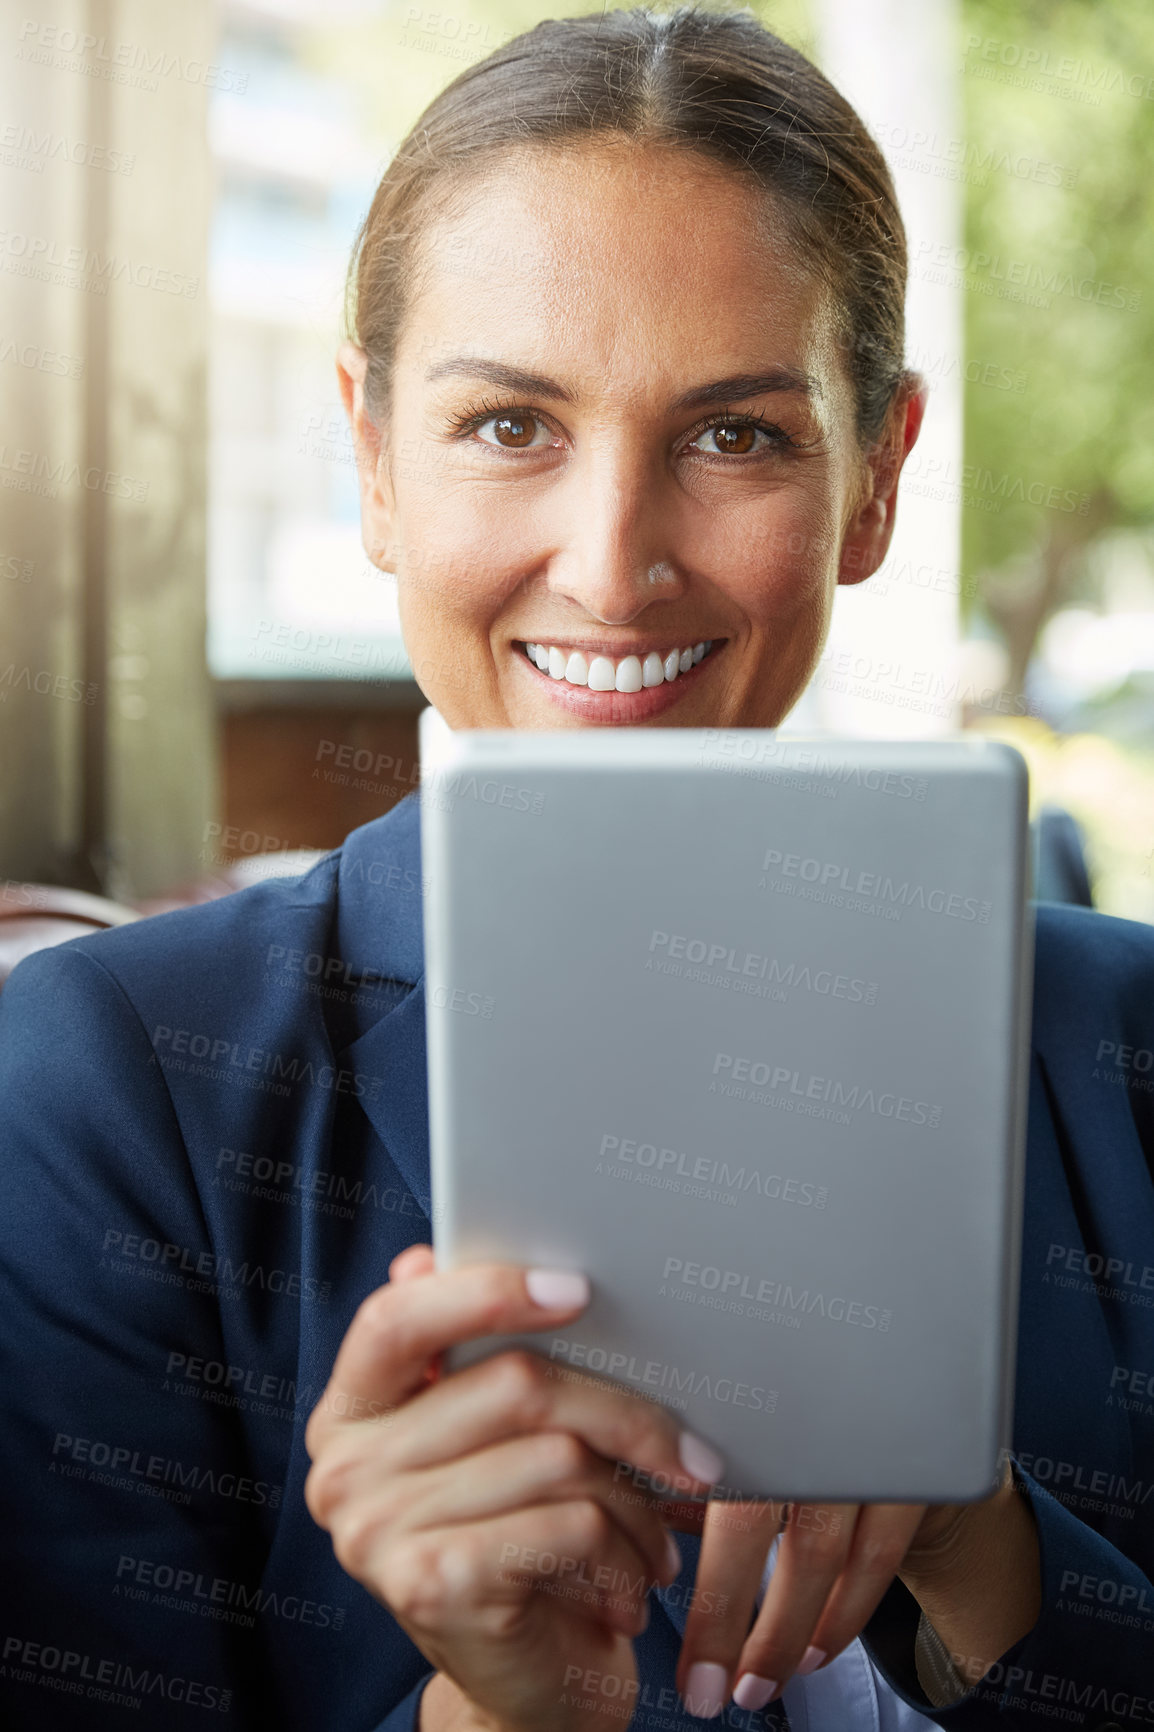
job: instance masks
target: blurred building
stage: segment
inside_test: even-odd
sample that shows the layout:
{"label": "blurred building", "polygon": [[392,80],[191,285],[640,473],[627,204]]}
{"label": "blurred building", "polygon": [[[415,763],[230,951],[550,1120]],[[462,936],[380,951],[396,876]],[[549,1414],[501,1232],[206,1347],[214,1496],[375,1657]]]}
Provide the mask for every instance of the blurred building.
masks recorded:
{"label": "blurred building", "polygon": [[305,51],[309,27],[333,22],[364,7],[223,0],[220,55],[247,75],[245,88],[217,91],[209,111],[209,138],[216,183],[210,258],[209,665],[215,677],[228,681],[351,679],[372,681],[409,675],[397,622],[394,586],[370,565],[361,547],[353,449],[333,374],[345,271],[352,241],[385,162],[359,125],[354,93],[310,68]]}
{"label": "blurred building", "polygon": [[362,549],[354,454],[335,374],[346,268],[354,238],[388,155],[361,116],[356,91],[316,67],[308,52],[317,32],[381,12],[379,4],[222,0],[220,56],[244,73],[243,87],[217,91],[209,110],[209,138],[215,181],[210,247],[210,447],[208,495],[208,658],[221,716],[225,811],[220,840],[221,859],[289,847],[327,846],[395,802],[415,781],[415,716],[424,701],[414,683],[400,634],[394,581],[371,565]]}

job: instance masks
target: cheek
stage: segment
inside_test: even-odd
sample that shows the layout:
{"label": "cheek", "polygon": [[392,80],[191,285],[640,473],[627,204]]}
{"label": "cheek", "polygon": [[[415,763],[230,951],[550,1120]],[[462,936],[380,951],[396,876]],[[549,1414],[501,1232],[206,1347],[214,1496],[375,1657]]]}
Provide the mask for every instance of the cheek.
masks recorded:
{"label": "cheek", "polygon": [[438,512],[425,519],[416,513],[406,513],[399,520],[396,572],[398,583],[398,604],[403,631],[441,629],[450,634],[483,625],[500,604],[489,551],[484,542],[463,540]]}
{"label": "cheek", "polygon": [[430,546],[426,541],[409,541],[420,550],[398,572],[398,608],[402,637],[416,678],[431,701],[454,718],[454,725],[464,725],[453,703],[461,691],[470,692],[472,702],[491,685],[494,675],[490,646],[490,626],[501,605],[501,592],[483,577],[483,559],[460,558],[460,549]]}
{"label": "cheek", "polygon": [[413,575],[398,586],[398,606],[402,638],[416,680],[425,697],[443,714],[451,726],[502,725],[485,620],[473,617],[461,602],[462,586]]}
{"label": "cheek", "polygon": [[450,621],[482,626],[502,607],[506,591],[513,581],[506,506],[472,479],[446,467],[447,459],[433,446],[425,446],[420,460],[398,470],[395,483],[397,566],[402,623],[408,615],[415,625],[430,610]]}
{"label": "cheek", "polygon": [[829,607],[836,587],[839,541],[829,515],[799,502],[791,510],[778,512],[742,562],[744,603],[751,617],[779,621],[813,613]]}

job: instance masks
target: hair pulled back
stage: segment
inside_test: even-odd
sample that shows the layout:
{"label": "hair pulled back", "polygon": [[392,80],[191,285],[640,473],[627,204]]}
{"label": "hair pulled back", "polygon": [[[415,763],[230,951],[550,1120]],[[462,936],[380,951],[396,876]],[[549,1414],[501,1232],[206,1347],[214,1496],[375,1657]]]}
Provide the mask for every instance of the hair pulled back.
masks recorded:
{"label": "hair pulled back", "polygon": [[374,420],[387,419],[397,344],[407,311],[421,285],[422,239],[478,172],[492,172],[517,144],[566,149],[611,138],[684,149],[733,168],[773,195],[803,266],[832,293],[848,373],[856,396],[858,438],[866,445],[880,434],[903,376],[906,238],[885,158],[854,109],[806,57],[766,29],[750,10],[717,13],[689,3],[662,13],[642,7],[541,22],[459,74],[428,106],[389,162],[355,240],[346,286],[346,332],[367,353],[366,403]]}

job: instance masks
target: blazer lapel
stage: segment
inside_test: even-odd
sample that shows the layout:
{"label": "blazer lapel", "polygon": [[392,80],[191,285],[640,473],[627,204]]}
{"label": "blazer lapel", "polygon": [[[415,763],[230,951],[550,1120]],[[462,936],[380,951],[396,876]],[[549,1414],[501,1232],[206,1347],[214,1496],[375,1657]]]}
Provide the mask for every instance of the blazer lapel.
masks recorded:
{"label": "blazer lapel", "polygon": [[425,1027],[425,1009],[419,795],[415,790],[382,817],[351,833],[342,847],[333,942],[339,964],[336,984],[347,986],[337,1044],[343,1066],[366,1080],[358,1101],[420,1209],[423,1222],[431,1221]]}
{"label": "blazer lapel", "polygon": [[347,1068],[372,1080],[360,1104],[427,1221],[432,1222],[425,1036],[425,991],[423,976],[400,1002],[346,1049],[340,1062]]}

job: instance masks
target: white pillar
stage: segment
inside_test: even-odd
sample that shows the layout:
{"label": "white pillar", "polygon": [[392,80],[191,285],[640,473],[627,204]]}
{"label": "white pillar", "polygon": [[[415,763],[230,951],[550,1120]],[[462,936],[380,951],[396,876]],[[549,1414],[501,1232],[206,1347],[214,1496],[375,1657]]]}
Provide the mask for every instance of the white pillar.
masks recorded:
{"label": "white pillar", "polygon": [[930,381],[930,398],[925,423],[900,485],[894,543],[880,571],[865,584],[839,589],[829,643],[813,682],[789,724],[856,736],[917,737],[951,732],[961,724],[958,685],[963,344],[960,290],[926,281],[924,255],[930,245],[959,246],[962,232],[961,127],[958,87],[958,0],[812,0],[821,68],[858,111],[881,146],[891,169],[908,235],[911,268],[907,304],[907,359]]}
{"label": "white pillar", "polygon": [[50,9],[7,9],[0,34],[0,111],[17,140],[0,163],[0,636],[0,877],[43,879],[125,897],[157,893],[199,871],[207,824],[216,811],[216,721],[204,652],[204,564],[208,219],[211,182],[204,116],[215,35],[214,0],[61,0]]}

